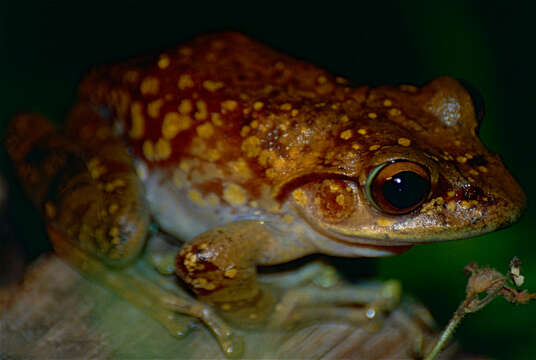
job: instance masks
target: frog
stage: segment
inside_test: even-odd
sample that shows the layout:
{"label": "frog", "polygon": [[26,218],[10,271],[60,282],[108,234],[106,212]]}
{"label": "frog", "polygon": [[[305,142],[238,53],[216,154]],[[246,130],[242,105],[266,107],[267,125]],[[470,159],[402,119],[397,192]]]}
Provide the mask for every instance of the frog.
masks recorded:
{"label": "frog", "polygon": [[[525,206],[525,194],[497,155],[486,148],[477,135],[484,114],[482,102],[475,90],[450,77],[440,77],[424,85],[355,85],[346,78],[281,53],[240,33],[227,32],[199,36],[174,48],[114,64],[96,67],[81,81],[76,102],[60,131],[39,114],[23,113],[16,115],[6,131],[5,145],[24,190],[42,213],[54,252],[83,273],[95,277],[158,320],[172,332],[182,332],[170,314],[178,313],[201,319],[214,334],[227,355],[240,353],[238,337],[216,310],[258,309],[265,305],[268,318],[282,324],[300,301],[363,302],[366,319],[393,307],[401,293],[396,281],[363,292],[351,285],[331,291],[317,287],[305,296],[270,297],[271,289],[259,283],[256,268],[286,263],[313,254],[348,257],[381,257],[397,255],[418,244],[468,238],[491,232],[516,222]],[[144,253],[153,222],[165,235],[183,241],[176,253],[165,254],[167,273],[174,273],[192,294],[182,298],[119,270],[126,269]]]}

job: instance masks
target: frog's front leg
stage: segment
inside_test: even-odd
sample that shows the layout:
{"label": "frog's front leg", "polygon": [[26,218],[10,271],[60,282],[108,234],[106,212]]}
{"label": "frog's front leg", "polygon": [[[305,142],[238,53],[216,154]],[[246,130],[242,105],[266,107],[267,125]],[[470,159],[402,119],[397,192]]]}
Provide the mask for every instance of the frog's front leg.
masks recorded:
{"label": "frog's front leg", "polygon": [[[244,323],[267,320],[266,325],[278,328],[306,323],[313,321],[344,321],[360,325],[381,318],[384,312],[390,311],[398,304],[401,294],[400,284],[396,281],[359,285],[350,285],[338,278],[334,269],[330,265],[313,263],[304,267],[291,275],[271,275],[273,288],[259,286],[267,282],[257,282],[256,266],[270,264],[280,256],[285,258],[302,256],[314,250],[303,241],[299,241],[290,234],[275,235],[266,227],[264,222],[251,220],[237,222],[212,229],[198,236],[181,250],[176,259],[176,272],[204,302],[209,302],[224,310],[225,317]],[[361,305],[361,308],[348,307],[343,305]],[[240,307],[248,310],[241,311]]]}

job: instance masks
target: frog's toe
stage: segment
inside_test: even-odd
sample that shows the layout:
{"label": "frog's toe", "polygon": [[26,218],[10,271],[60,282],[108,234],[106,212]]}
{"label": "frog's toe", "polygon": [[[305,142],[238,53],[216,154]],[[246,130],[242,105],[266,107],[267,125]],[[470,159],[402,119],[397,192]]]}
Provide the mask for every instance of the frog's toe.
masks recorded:
{"label": "frog's toe", "polygon": [[197,320],[189,316],[182,315],[170,312],[166,320],[161,323],[169,332],[173,337],[177,338],[181,338],[187,335]]}
{"label": "frog's toe", "polygon": [[232,333],[227,339],[220,342],[220,345],[224,353],[228,358],[233,359],[241,358],[243,356],[245,349],[245,345],[243,337],[239,335]]}

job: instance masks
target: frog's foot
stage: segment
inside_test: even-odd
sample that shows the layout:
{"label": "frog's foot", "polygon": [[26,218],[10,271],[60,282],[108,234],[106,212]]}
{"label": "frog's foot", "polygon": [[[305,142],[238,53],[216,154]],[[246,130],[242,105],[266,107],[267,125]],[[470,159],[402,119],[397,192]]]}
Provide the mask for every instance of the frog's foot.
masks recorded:
{"label": "frog's foot", "polygon": [[389,280],[383,283],[375,282],[360,284],[347,284],[342,280],[334,267],[322,261],[315,261],[305,265],[298,269],[291,272],[274,275],[264,275],[260,277],[260,281],[267,281],[281,288],[284,292],[277,304],[271,317],[270,325],[276,327],[290,327],[315,321],[352,323],[360,326],[367,325],[372,328],[380,324],[384,315],[394,309],[399,303],[402,292],[400,282],[393,280]]}
{"label": "frog's foot", "polygon": [[292,327],[313,322],[343,322],[352,323],[360,326],[365,325],[377,326],[386,313],[394,309],[399,302],[401,294],[401,287],[399,281],[390,280],[383,283],[360,285],[338,285],[328,288],[319,287],[313,284],[294,289],[287,290],[282,299],[276,306],[270,325],[276,327]]}
{"label": "frog's foot", "polygon": [[59,231],[55,226],[48,224],[48,232],[56,251],[64,260],[77,269],[84,275],[111,290],[144,312],[163,325],[174,337],[181,337],[187,334],[196,319],[201,320],[215,336],[226,356],[231,357],[238,357],[242,355],[244,347],[242,338],[238,335],[214,312],[210,306],[203,304],[192,298],[160,287],[140,272],[140,266],[129,267],[115,270],[107,266],[99,259],[83,250],[75,243],[71,241]]}

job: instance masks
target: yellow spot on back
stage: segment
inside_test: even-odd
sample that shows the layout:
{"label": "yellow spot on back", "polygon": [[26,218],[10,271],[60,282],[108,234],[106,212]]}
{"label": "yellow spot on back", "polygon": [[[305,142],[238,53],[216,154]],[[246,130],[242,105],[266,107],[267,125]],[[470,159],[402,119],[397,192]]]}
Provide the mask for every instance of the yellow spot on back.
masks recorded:
{"label": "yellow spot on back", "polygon": [[177,85],[180,90],[185,90],[183,89],[189,88],[194,86],[194,83],[190,75],[188,74],[184,74],[179,77],[177,84]]}
{"label": "yellow spot on back", "polygon": [[158,67],[161,69],[165,69],[169,67],[170,63],[170,59],[168,55],[164,54],[162,54],[159,59],[158,62]]}
{"label": "yellow spot on back", "polygon": [[169,158],[172,152],[171,146],[169,141],[167,139],[161,138],[156,142],[155,147],[155,156],[157,160],[165,160]]}
{"label": "yellow spot on back", "polygon": [[484,166],[478,166],[477,168],[480,172],[485,173],[489,172],[488,171],[488,169]]}
{"label": "yellow spot on back", "polygon": [[144,133],[145,127],[145,120],[143,114],[143,105],[139,102],[133,102],[131,106],[131,118],[132,126],[129,132],[129,136],[134,139],[138,139],[142,137]]}
{"label": "yellow spot on back", "polygon": [[143,153],[147,160],[151,160],[150,161],[154,159],[154,148],[153,144],[151,140],[145,140],[143,144],[142,149]]}
{"label": "yellow spot on back", "polygon": [[336,200],[337,204],[340,204],[338,205],[343,206],[345,201],[344,200],[344,195],[342,194],[340,194],[336,196]]}
{"label": "yellow spot on back", "polygon": [[260,101],[256,101],[253,105],[254,110],[258,111],[262,109],[264,105],[264,103]]}
{"label": "yellow spot on back", "polygon": [[361,149],[360,148],[361,146],[359,144],[355,143],[351,145],[353,146],[351,147],[355,150]]}
{"label": "yellow spot on back", "polygon": [[368,117],[371,119],[375,119],[377,118],[377,114],[373,112],[369,113],[368,112]]}
{"label": "yellow spot on back", "polygon": [[292,109],[292,105],[289,103],[285,103],[280,106],[280,109],[284,111],[288,111]]}
{"label": "yellow spot on back", "polygon": [[222,102],[221,105],[223,109],[229,111],[233,111],[237,108],[238,104],[235,100],[226,100]]}
{"label": "yellow spot on back", "polygon": [[207,138],[211,137],[214,133],[214,129],[213,125],[209,122],[207,122],[197,127],[196,130],[198,135],[203,138]]}
{"label": "yellow spot on back", "polygon": [[140,92],[144,95],[155,95],[158,93],[159,89],[159,81],[156,77],[152,76],[146,76],[148,77],[144,78],[140,85]]}
{"label": "yellow spot on back", "polygon": [[169,140],[174,138],[178,133],[189,128],[191,126],[192,120],[189,116],[181,114],[174,112],[170,112],[165,115],[162,125],[161,131],[164,138]]}
{"label": "yellow spot on back", "polygon": [[410,146],[411,142],[411,141],[412,140],[405,138],[402,137],[398,139],[398,144],[402,146],[406,146],[404,147]]}
{"label": "yellow spot on back", "polygon": [[250,168],[248,164],[243,158],[239,158],[238,160],[229,162],[229,166],[233,174],[235,174],[239,176],[240,180],[245,181],[251,178],[252,177],[252,173]]}
{"label": "yellow spot on back", "polygon": [[236,184],[230,184],[225,187],[223,193],[223,197],[228,203],[232,205],[239,206],[245,204],[247,199],[247,195],[245,190],[240,186]]}
{"label": "yellow spot on back", "polygon": [[369,147],[369,150],[372,151],[378,150],[380,147],[380,145],[373,145]]}
{"label": "yellow spot on back", "polygon": [[183,99],[179,105],[178,108],[179,113],[186,115],[190,114],[193,109],[192,101],[188,99]]}
{"label": "yellow spot on back", "polygon": [[158,118],[160,114],[160,109],[162,106],[164,102],[162,99],[158,99],[149,103],[147,106],[147,111],[150,117],[151,116],[153,118]]}
{"label": "yellow spot on back", "polygon": [[358,130],[358,133],[362,135],[366,135],[367,134],[367,130],[362,128]]}
{"label": "yellow spot on back", "polygon": [[415,86],[413,85],[403,84],[401,85],[400,86],[400,90],[408,92],[413,93],[417,92],[418,88]]}
{"label": "yellow spot on back", "polygon": [[465,163],[467,162],[467,158],[463,156],[460,156],[456,157],[456,160],[460,163]]}
{"label": "yellow spot on back", "polygon": [[216,126],[222,126],[223,124],[222,118],[221,118],[220,114],[216,113],[212,113],[211,115],[211,119],[212,123]]}
{"label": "yellow spot on back", "polygon": [[261,143],[260,139],[254,136],[250,136],[243,141],[241,147],[242,151],[246,154],[247,157],[254,157],[258,156],[261,150],[260,143],[261,145]]}
{"label": "yellow spot on back", "polygon": [[203,87],[209,91],[212,92],[214,92],[218,90],[224,86],[225,85],[221,82],[209,80],[205,80],[203,83]]}
{"label": "yellow spot on back", "polygon": [[385,99],[383,103],[383,104],[385,107],[389,107],[392,106],[392,101],[389,99]]}
{"label": "yellow spot on back", "polygon": [[341,115],[340,121],[344,122],[345,123],[349,121],[350,120],[348,116],[347,115],[343,115],[342,117]]}
{"label": "yellow spot on back", "polygon": [[202,100],[198,100],[196,103],[197,112],[194,115],[195,119],[198,120],[206,120],[208,117],[208,113],[207,106],[206,102]]}
{"label": "yellow spot on back", "polygon": [[291,116],[294,117],[298,115],[299,111],[297,109],[293,109],[291,112]]}
{"label": "yellow spot on back", "polygon": [[352,131],[353,130],[350,129],[346,130],[342,132],[341,131],[340,138],[342,139],[347,140],[351,138],[353,134],[352,135]]}
{"label": "yellow spot on back", "polygon": [[392,116],[397,116],[401,115],[401,111],[399,109],[395,108],[392,108],[389,110],[389,114]]}

